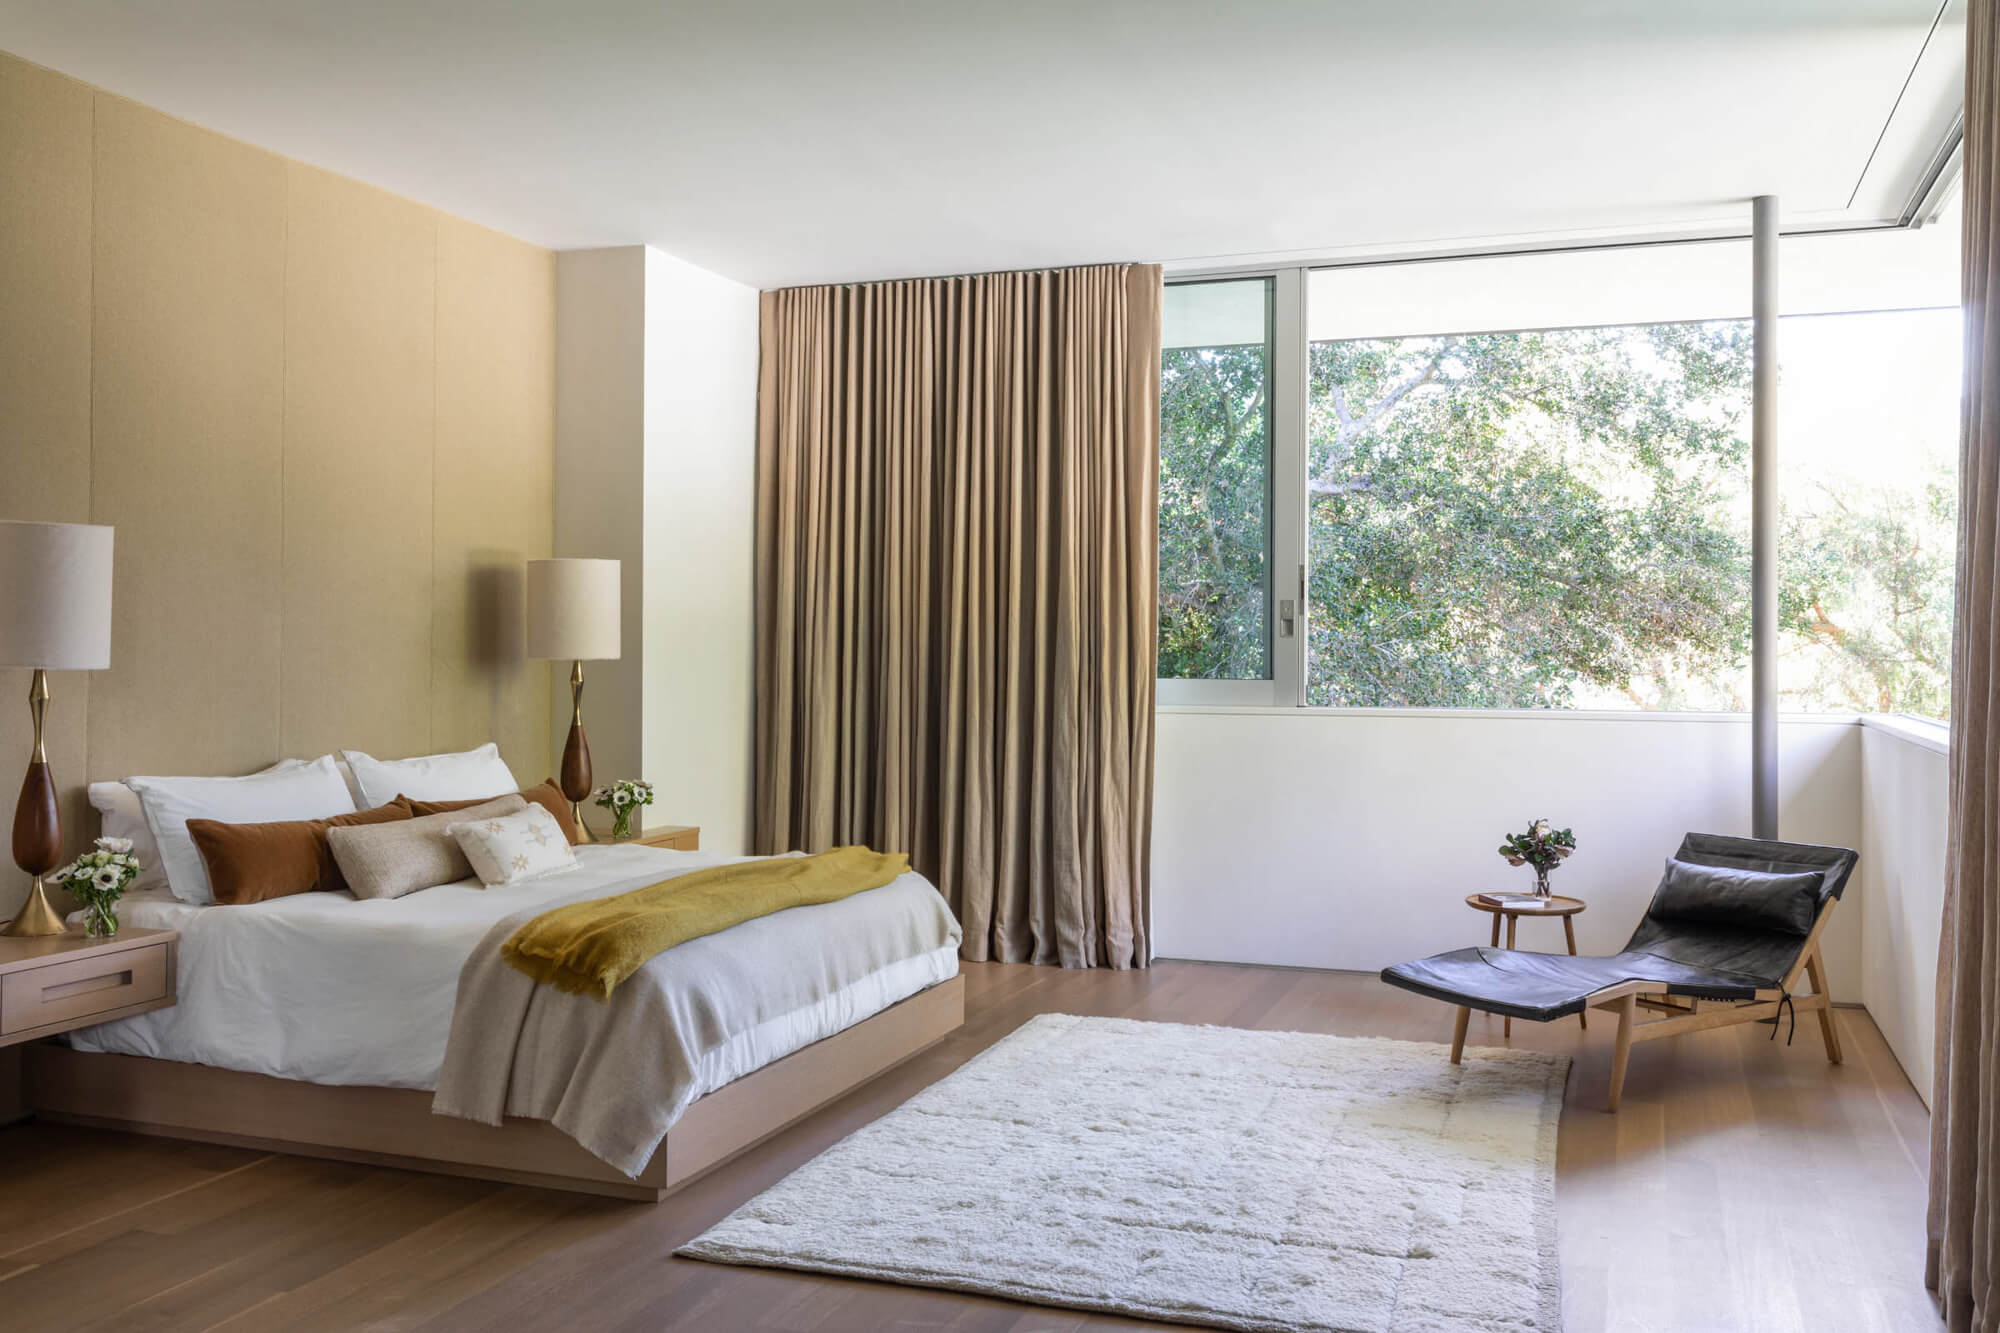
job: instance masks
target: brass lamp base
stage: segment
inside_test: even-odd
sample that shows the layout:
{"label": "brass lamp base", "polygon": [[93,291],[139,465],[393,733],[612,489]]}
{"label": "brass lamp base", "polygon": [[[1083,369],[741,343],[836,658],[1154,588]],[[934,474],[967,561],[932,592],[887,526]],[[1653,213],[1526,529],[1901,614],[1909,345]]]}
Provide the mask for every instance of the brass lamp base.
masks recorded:
{"label": "brass lamp base", "polygon": [[585,821],[582,803],[572,801],[571,805],[574,824],[577,832],[577,844],[594,844],[600,841]]}
{"label": "brass lamp base", "polygon": [[22,907],[12,920],[0,929],[0,935],[12,937],[37,937],[59,935],[66,932],[66,923],[49,903],[43,878],[37,875]]}

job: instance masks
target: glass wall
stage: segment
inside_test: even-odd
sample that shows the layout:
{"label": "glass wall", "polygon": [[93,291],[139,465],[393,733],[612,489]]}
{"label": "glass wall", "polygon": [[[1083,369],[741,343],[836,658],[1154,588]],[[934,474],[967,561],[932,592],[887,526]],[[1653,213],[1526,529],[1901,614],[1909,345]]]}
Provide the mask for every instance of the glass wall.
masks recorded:
{"label": "glass wall", "polygon": [[1963,332],[1958,308],[1790,317],[1779,321],[1780,377],[1780,707],[1787,710],[1889,712],[1943,719],[1948,711]]}
{"label": "glass wall", "polygon": [[[1310,706],[1745,711],[1750,693],[1748,245],[1724,242],[1329,269],[1169,286],[1163,364],[1161,677],[1273,682],[1269,702]],[[1955,235],[1787,239],[1779,339],[1780,693],[1786,711],[1889,711],[1941,718],[1947,703],[1960,357]],[[1273,561],[1272,514],[1301,516],[1282,560]],[[1290,329],[1293,363],[1273,330]],[[1288,417],[1284,390],[1304,400]]]}
{"label": "glass wall", "polygon": [[1744,322],[1712,322],[1313,342],[1311,350],[1307,703],[1316,705],[1481,708],[1553,707],[1727,709],[1747,707],[1749,327]]}

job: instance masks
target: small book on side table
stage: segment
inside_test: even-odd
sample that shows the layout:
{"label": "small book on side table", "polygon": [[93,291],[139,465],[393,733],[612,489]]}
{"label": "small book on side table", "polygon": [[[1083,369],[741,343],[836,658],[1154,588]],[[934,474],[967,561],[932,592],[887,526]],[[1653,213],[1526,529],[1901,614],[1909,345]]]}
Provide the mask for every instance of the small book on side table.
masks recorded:
{"label": "small book on side table", "polygon": [[1539,910],[1550,904],[1550,900],[1531,893],[1495,893],[1484,892],[1474,895],[1477,901],[1486,905],[1518,911],[1528,911]]}

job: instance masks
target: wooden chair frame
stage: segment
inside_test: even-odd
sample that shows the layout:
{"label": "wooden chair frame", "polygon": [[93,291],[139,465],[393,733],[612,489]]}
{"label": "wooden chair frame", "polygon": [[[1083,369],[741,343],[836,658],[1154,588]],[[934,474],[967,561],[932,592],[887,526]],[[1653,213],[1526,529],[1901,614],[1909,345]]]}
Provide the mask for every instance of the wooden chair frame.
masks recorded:
{"label": "wooden chair frame", "polygon": [[[1586,1008],[1606,1009],[1616,1015],[1618,1023],[1608,1090],[1607,1111],[1617,1113],[1632,1046],[1636,1043],[1710,1029],[1778,1018],[1787,1002],[1795,1012],[1816,1012],[1828,1060],[1835,1065],[1842,1063],[1842,1052],[1834,1019],[1820,940],[1839,898],[1829,897],[1822,906],[1798,957],[1779,988],[1760,988],[1751,1000],[1715,1001],[1662,994],[1659,982],[1633,981],[1603,988],[1587,997]],[[1473,1007],[1461,1005],[1457,1009],[1450,1063],[1460,1064]],[[1793,996],[1791,992],[1803,974],[1814,988],[1809,995]],[[1640,1008],[1673,1015],[1641,1022],[1636,1019]]]}

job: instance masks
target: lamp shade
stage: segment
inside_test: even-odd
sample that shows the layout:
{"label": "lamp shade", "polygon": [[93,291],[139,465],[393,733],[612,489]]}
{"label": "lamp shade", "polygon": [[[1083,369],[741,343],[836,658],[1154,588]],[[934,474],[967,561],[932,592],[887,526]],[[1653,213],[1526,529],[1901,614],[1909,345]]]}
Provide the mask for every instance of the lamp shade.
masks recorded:
{"label": "lamp shade", "polygon": [[110,667],[114,529],[109,526],[0,520],[0,665],[59,670],[98,670]]}
{"label": "lamp shade", "polygon": [[556,558],[529,560],[526,566],[526,655],[531,658],[609,660],[621,657],[621,595],[620,562],[614,559]]}

